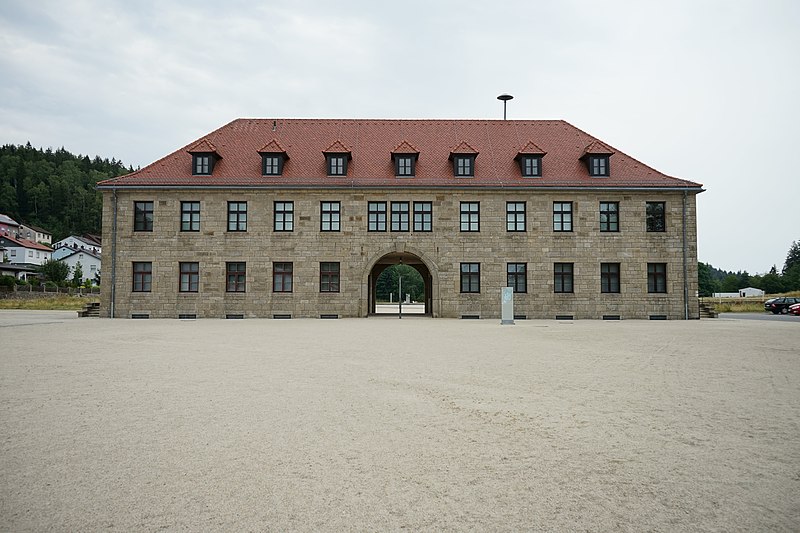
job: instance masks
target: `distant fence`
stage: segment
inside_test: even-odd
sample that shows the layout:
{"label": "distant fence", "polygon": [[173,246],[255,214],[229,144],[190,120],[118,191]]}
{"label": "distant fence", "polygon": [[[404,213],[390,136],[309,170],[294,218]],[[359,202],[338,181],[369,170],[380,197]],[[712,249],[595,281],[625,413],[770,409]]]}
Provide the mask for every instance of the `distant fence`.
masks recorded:
{"label": "distant fence", "polygon": [[28,285],[15,285],[11,287],[0,286],[0,299],[27,298],[32,298],[56,296],[61,295],[87,296],[99,296],[100,292],[100,287],[94,287],[89,288],[81,287],[76,288],[72,287],[47,287],[43,284],[38,286]]}

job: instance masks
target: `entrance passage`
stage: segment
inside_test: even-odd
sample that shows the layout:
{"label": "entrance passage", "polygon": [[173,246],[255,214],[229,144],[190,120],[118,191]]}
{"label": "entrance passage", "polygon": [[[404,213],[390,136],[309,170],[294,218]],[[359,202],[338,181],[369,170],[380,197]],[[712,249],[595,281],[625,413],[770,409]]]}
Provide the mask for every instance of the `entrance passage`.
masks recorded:
{"label": "entrance passage", "polygon": [[[377,262],[371,272],[369,279],[370,301],[370,314],[388,314],[397,315],[400,311],[400,300],[402,300],[402,314],[431,315],[431,287],[432,283],[430,273],[426,265],[415,255],[408,253],[401,253],[397,252],[386,255]],[[402,293],[400,292],[402,280]]]}

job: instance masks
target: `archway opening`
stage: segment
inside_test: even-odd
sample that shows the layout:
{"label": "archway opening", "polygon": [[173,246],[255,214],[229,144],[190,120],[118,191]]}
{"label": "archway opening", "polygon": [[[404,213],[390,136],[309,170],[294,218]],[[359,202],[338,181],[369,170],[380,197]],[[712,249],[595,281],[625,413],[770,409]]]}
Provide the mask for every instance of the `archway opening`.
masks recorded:
{"label": "archway opening", "polygon": [[[394,252],[386,255],[377,261],[371,271],[369,278],[370,306],[369,313],[376,315],[398,315],[400,311],[400,302],[402,299],[402,315],[432,315],[432,278],[428,268],[422,260],[414,254],[399,252]],[[400,281],[402,278],[402,290]]]}

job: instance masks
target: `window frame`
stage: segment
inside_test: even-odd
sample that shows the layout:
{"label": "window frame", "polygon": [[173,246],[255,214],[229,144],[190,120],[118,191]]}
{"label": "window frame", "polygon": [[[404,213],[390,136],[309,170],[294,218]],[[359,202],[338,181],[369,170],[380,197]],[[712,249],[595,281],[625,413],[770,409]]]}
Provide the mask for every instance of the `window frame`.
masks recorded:
{"label": "window frame", "polygon": [[326,155],[326,159],[327,175],[334,177],[343,177],[347,176],[348,164],[348,153],[331,153]]}
{"label": "window frame", "polygon": [[460,292],[466,294],[473,294],[480,293],[480,262],[462,262],[460,265]]}
{"label": "window frame", "polygon": [[432,221],[433,203],[429,201],[413,201],[413,232],[432,232]]}
{"label": "window frame", "polygon": [[293,262],[273,262],[273,272],[272,276],[273,285],[272,289],[274,293],[293,293]]}
{"label": "window frame", "polygon": [[387,232],[387,201],[368,201],[368,232]]}
{"label": "window frame", "polygon": [[648,294],[667,294],[667,263],[659,262],[661,263],[647,263],[647,272]]}
{"label": "window frame", "polygon": [[270,153],[262,153],[262,176],[281,176],[284,164],[285,155],[279,153],[272,152]]}
{"label": "window frame", "polygon": [[606,155],[588,155],[588,167],[590,176],[595,177],[608,177],[610,174],[610,156]]}
{"label": "window frame", "polygon": [[294,225],[294,201],[275,200],[277,201],[273,201],[273,232],[292,232]]}
{"label": "window frame", "polygon": [[195,233],[200,231],[201,201],[180,201],[181,216],[180,221],[180,231],[183,232]]}
{"label": "window frame", "polygon": [[[230,232],[246,232],[247,230],[248,201],[227,201],[228,210],[227,231]],[[241,208],[242,204],[244,207],[243,212]]]}
{"label": "window frame", "polygon": [[601,293],[612,294],[617,294],[621,292],[621,263],[600,263],[600,275]]}
{"label": "window frame", "polygon": [[[573,231],[573,201],[553,201],[553,232],[568,233]],[[563,208],[568,205],[568,210]],[[569,228],[565,229],[566,225]]]}
{"label": "window frame", "polygon": [[390,227],[392,232],[410,232],[410,203],[407,201],[392,201],[390,204],[390,213],[391,217],[390,222]]}
{"label": "window frame", "polygon": [[599,205],[599,216],[600,232],[608,232],[615,233],[619,232],[619,201],[601,201]]}
{"label": "window frame", "polygon": [[507,264],[507,287],[512,287],[514,293],[527,293],[527,263],[512,262]]}
{"label": "window frame", "polygon": [[212,175],[215,159],[213,153],[197,153],[192,155],[192,175],[201,176]]}
{"label": "window frame", "polygon": [[395,174],[396,177],[406,178],[415,177],[415,167],[416,159],[413,155],[405,154],[395,154],[394,158]]}
{"label": "window frame", "polygon": [[[340,293],[340,262],[320,262],[320,293]],[[335,269],[331,267],[335,265]]]}
{"label": "window frame", "polygon": [[462,201],[460,204],[460,232],[480,232],[480,201]]}
{"label": "window frame", "polygon": [[[527,206],[525,201],[506,201],[506,232],[526,232],[526,212]],[[512,210],[512,205],[515,208]],[[521,211],[519,208],[521,205]]]}
{"label": "window frame", "polygon": [[475,173],[475,164],[476,156],[467,154],[453,154],[453,167],[454,177],[474,177]]}
{"label": "window frame", "polygon": [[574,263],[556,262],[554,265],[554,293],[561,294],[574,294]]}
{"label": "window frame", "polygon": [[[341,201],[320,201],[320,232],[337,232],[341,231]],[[324,228],[327,222],[328,228]],[[328,205],[328,210],[324,207]]]}
{"label": "window frame", "polygon": [[153,232],[154,208],[154,201],[134,201],[134,223],[133,232]]}
{"label": "window frame", "polygon": [[179,262],[179,293],[199,293],[199,262]]}
{"label": "window frame", "polygon": [[[132,292],[152,292],[152,262],[148,261],[134,261],[132,264]],[[147,270],[137,270],[138,266],[147,267]]]}
{"label": "window frame", "polygon": [[[666,201],[648,201],[646,204],[645,214],[646,222],[646,232],[651,233],[661,233],[666,232]],[[661,213],[651,213],[651,208],[655,208],[660,206]]]}
{"label": "window frame", "polygon": [[522,155],[519,160],[521,173],[522,177],[542,177],[542,155]]}
{"label": "window frame", "polygon": [[235,261],[233,262],[226,262],[226,293],[241,293],[246,292],[246,262]]}

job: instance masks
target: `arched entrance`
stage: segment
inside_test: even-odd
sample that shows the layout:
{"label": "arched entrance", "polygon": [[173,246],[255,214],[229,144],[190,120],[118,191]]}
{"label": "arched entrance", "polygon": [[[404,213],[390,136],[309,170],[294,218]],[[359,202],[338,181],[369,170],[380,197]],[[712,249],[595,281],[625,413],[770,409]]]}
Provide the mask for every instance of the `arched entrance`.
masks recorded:
{"label": "arched entrance", "polygon": [[378,278],[384,270],[393,265],[402,264],[412,267],[420,274],[424,283],[424,315],[429,316],[437,316],[438,310],[434,308],[435,296],[435,269],[433,273],[427,263],[420,255],[404,250],[388,251],[372,262],[368,272],[366,282],[368,294],[366,316],[376,314],[377,294],[376,286]]}

